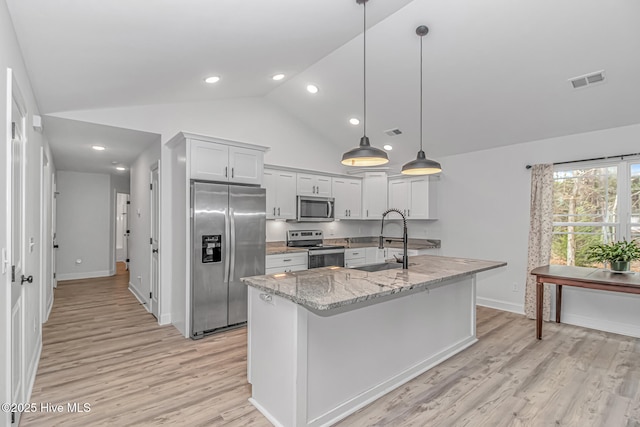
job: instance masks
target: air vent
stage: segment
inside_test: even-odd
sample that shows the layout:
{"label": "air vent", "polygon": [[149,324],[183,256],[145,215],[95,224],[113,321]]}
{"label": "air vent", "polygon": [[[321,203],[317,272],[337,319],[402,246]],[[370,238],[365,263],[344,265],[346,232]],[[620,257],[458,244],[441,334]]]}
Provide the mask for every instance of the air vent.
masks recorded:
{"label": "air vent", "polygon": [[600,71],[592,73],[585,75],[576,77],[569,79],[570,83],[571,83],[573,88],[581,88],[604,82],[604,78],[605,80],[604,71]]}
{"label": "air vent", "polygon": [[385,134],[389,136],[396,136],[402,134],[402,132],[401,130],[397,128],[392,128],[394,129],[391,129],[384,131]]}

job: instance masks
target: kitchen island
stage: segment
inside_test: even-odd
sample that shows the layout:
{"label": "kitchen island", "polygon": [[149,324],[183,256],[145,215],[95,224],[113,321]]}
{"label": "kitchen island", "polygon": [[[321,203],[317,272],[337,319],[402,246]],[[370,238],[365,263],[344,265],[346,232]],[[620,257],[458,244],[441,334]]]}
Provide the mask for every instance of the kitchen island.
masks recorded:
{"label": "kitchen island", "polygon": [[330,425],[475,343],[475,273],[501,267],[507,263],[424,255],[409,258],[409,270],[395,269],[373,272],[337,267],[328,267],[296,272],[251,277],[242,279],[249,286],[248,329],[248,379],[252,386],[251,402],[276,426],[319,426]]}

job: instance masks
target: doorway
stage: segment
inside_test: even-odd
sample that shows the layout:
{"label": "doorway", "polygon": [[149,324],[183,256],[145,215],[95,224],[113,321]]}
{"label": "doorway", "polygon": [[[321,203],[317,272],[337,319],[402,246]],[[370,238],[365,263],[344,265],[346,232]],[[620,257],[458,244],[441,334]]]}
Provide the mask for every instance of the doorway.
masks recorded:
{"label": "doorway", "polygon": [[160,192],[159,183],[159,162],[152,164],[150,171],[150,187],[151,195],[150,199],[151,211],[151,270],[150,275],[151,279],[150,302],[150,306],[151,312],[157,319],[159,315],[159,233],[160,227],[159,196]]}
{"label": "doorway", "polygon": [[116,193],[116,234],[115,238],[116,246],[116,262],[121,262],[125,263],[127,271],[129,268],[129,236],[130,232],[129,227],[129,194],[123,193]]}

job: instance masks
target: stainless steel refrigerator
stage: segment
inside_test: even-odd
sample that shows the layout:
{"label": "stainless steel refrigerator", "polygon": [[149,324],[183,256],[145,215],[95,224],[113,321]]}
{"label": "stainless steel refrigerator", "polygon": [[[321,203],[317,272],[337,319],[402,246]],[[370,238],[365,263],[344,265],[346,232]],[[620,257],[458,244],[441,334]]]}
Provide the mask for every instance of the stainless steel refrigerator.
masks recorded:
{"label": "stainless steel refrigerator", "polygon": [[191,273],[191,337],[195,339],[201,338],[205,335],[242,325],[247,321],[247,287],[239,279],[246,276],[263,275],[265,271],[266,205],[265,189],[257,187],[233,185],[195,181],[191,181],[192,234],[193,247]]}

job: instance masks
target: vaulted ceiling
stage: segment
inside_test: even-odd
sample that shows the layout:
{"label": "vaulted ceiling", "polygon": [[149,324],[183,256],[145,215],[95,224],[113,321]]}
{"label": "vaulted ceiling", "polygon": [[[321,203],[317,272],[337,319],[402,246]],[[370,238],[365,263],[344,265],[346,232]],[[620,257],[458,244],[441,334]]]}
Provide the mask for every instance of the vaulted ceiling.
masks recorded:
{"label": "vaulted ceiling", "polygon": [[[419,141],[419,67],[420,41],[414,29],[423,23],[431,29],[424,41],[424,130],[426,154],[435,157],[640,122],[640,25],[640,2],[629,0],[531,0],[516,2],[509,0],[372,0],[367,3],[367,132],[374,146],[394,145],[392,160],[400,165],[414,157]],[[160,1],[90,0],[76,1],[6,0],[42,113],[160,103],[188,102],[241,97],[263,97],[278,105],[344,150],[355,147],[364,130],[347,122],[352,117],[363,119],[362,7],[353,0],[325,0],[314,2],[295,0],[164,0]],[[605,81],[574,90],[569,78],[604,70]],[[213,86],[202,82],[208,75],[219,75],[222,79]],[[321,91],[311,96],[304,88],[309,82],[317,85]],[[383,131],[398,127],[403,134],[389,137]],[[269,78],[278,72],[287,76],[277,83]]]}

